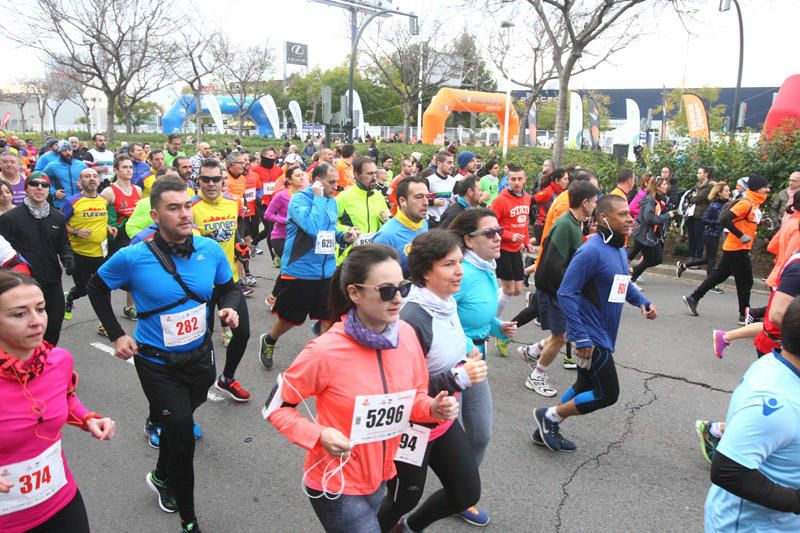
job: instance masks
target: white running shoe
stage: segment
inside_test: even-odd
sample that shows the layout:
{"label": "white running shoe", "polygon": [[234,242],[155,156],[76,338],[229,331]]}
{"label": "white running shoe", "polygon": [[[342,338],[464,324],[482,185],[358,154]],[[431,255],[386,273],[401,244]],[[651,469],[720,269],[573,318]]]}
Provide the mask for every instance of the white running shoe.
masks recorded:
{"label": "white running shoe", "polygon": [[545,397],[553,397],[558,393],[557,389],[550,384],[547,374],[542,374],[536,375],[532,372],[526,379],[525,386],[529,389]]}
{"label": "white running shoe", "polygon": [[535,368],[537,362],[544,348],[544,340],[543,340],[531,345],[524,345],[517,348],[518,353],[523,361],[530,367],[531,371]]}

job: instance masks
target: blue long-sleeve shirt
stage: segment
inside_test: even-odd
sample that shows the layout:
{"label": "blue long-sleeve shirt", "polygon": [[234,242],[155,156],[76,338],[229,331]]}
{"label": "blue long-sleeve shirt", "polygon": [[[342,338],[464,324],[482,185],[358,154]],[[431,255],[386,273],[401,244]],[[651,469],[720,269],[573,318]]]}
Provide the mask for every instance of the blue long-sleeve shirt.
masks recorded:
{"label": "blue long-sleeve shirt", "polygon": [[[558,300],[567,322],[567,337],[579,348],[599,346],[613,352],[618,332],[623,304],[608,302],[613,287],[615,289],[614,279],[616,275],[630,276],[625,248],[618,248],[604,242],[599,234],[588,239],[576,252],[566,271],[558,293]],[[636,307],[652,303],[628,282],[625,300]]]}
{"label": "blue long-sleeve shirt", "polygon": [[[477,267],[466,258],[462,262],[463,274],[460,292],[454,295],[458,308],[458,315],[465,334],[470,341],[469,344],[473,344],[473,340],[485,339],[489,334],[504,340],[508,338],[501,331],[501,320],[497,318],[498,300],[498,288],[496,275],[493,270],[485,270]],[[485,355],[484,344],[480,348]],[[468,346],[471,352],[472,346]]]}
{"label": "blue long-sleeve shirt", "polygon": [[289,202],[286,226],[286,238],[282,262],[282,274],[300,279],[315,280],[331,278],[336,267],[336,254],[317,254],[314,249],[319,231],[335,231],[337,241],[341,243],[344,233],[336,230],[338,214],[336,199],[313,195],[313,188],[309,187],[294,194]]}

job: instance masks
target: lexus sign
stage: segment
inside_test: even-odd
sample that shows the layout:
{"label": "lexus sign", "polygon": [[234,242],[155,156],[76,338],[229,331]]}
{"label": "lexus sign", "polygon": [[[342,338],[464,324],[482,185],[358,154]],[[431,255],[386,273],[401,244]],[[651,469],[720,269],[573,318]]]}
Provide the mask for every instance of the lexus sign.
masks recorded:
{"label": "lexus sign", "polygon": [[286,42],[286,64],[291,64],[295,65],[308,66],[308,44],[303,44],[290,42]]}

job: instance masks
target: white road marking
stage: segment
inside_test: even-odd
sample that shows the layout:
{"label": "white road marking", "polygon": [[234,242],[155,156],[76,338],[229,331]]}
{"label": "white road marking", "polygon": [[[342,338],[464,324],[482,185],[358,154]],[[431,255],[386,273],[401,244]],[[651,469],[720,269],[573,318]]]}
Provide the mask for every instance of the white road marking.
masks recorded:
{"label": "white road marking", "polygon": [[[107,344],[99,342],[89,343],[92,347],[116,357],[115,353],[115,349],[111,346]],[[207,394],[207,398],[209,401],[216,402],[224,401],[226,398],[217,392],[210,388]],[[131,358],[125,361],[127,363],[133,366],[134,364],[134,360],[132,356]]]}

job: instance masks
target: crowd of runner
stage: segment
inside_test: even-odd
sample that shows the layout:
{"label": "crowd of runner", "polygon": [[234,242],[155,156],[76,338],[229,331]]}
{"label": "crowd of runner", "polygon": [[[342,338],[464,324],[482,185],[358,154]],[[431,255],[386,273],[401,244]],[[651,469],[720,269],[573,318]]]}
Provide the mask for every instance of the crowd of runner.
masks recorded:
{"label": "crowd of runner", "polygon": [[[611,191],[603,191],[593,170],[544,162],[541,171],[446,147],[427,160],[417,151],[402,159],[380,158],[375,143],[364,156],[352,145],[284,145],[250,153],[239,145],[216,152],[203,141],[187,156],[181,134],[169,135],[162,149],[136,142],[111,150],[100,132],[90,141],[47,139],[43,147],[0,135],[0,401],[0,531],[89,531],[88,514],[60,447],[63,424],[76,425],[102,441],[114,437],[115,422],[82,406],[72,356],[58,345],[64,320],[72,320],[76,305],[91,305],[118,358],[132,359],[150,410],[143,415],[148,444],[159,450],[157,464],[144,477],[161,510],[179,514],[183,532],[201,531],[194,506],[194,449],[203,432],[193,416],[212,386],[237,402],[249,402],[252,395],[235,376],[252,336],[250,314],[263,311],[249,264],[267,253],[278,272],[274,284],[261,292],[275,319],[252,348],[267,371],[280,359],[287,370],[278,374],[261,414],[275,429],[306,450],[302,485],[323,528],[330,532],[420,531],[442,518],[455,515],[476,526],[488,525],[491,514],[481,506],[481,464],[492,436],[493,410],[489,353],[508,356],[510,340],[532,321],[548,336],[516,350],[528,366],[525,387],[546,398],[557,396],[547,370],[560,355],[564,368],[575,371],[575,381],[552,406],[534,409],[529,425],[531,443],[551,452],[572,452],[580,445],[561,433],[564,420],[613,406],[621,393],[613,356],[625,302],[651,321],[659,314],[640,286],[644,271],[662,264],[669,231],[686,232],[690,259],[675,264],[679,279],[689,269],[705,268],[708,277],[683,300],[690,315],[699,316],[700,300],[733,275],[737,293],[739,330],[712,329],[713,353],[720,358],[735,339],[754,339],[757,357],[733,395],[725,421],[699,420],[694,424],[713,480],[705,506],[705,530],[800,531],[800,204],[800,171],[790,174],[787,189],[774,193],[762,175],[726,182],[709,167],[698,168],[697,183],[682,194],[671,168],[639,177],[622,168]],[[768,246],[776,265],[765,281],[771,293],[765,309],[750,307],[753,272],[751,252],[759,225],[768,221],[778,228]],[[310,319],[313,337],[298,355],[279,346],[282,335]],[[226,352],[222,373],[217,373],[212,337],[216,323]],[[127,292],[120,324],[110,296],[117,289]],[[440,491],[423,494],[429,465],[441,483]],[[509,321],[502,315],[515,298],[527,305]],[[62,271],[73,279],[65,292]],[[306,405],[314,397],[316,416]]]}

